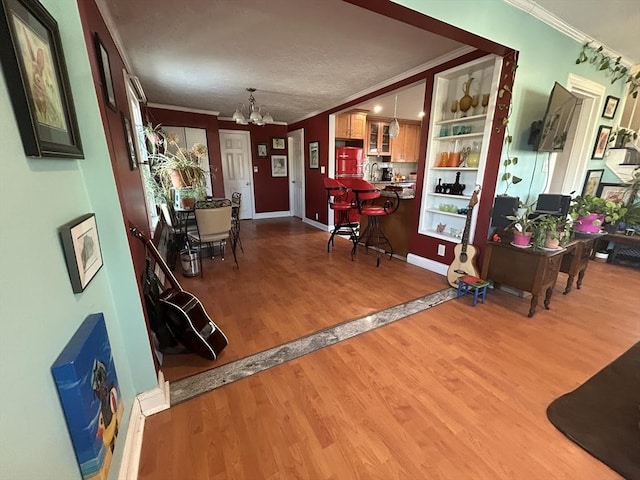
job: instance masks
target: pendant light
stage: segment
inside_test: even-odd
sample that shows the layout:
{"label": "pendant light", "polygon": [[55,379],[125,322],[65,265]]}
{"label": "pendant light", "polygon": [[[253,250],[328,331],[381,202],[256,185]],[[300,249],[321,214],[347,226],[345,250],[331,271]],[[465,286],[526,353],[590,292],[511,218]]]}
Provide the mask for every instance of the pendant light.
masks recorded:
{"label": "pendant light", "polygon": [[400,130],[399,121],[398,123],[397,116],[397,94],[395,97],[394,115],[394,119],[390,126],[389,131],[390,138],[394,139],[398,137]]}
{"label": "pendant light", "polygon": [[247,125],[249,122],[259,126],[263,126],[266,124],[274,123],[273,117],[269,113],[264,105],[258,107],[253,94],[256,90],[255,88],[245,88],[249,93],[248,105],[240,104],[231,118],[238,124]]}

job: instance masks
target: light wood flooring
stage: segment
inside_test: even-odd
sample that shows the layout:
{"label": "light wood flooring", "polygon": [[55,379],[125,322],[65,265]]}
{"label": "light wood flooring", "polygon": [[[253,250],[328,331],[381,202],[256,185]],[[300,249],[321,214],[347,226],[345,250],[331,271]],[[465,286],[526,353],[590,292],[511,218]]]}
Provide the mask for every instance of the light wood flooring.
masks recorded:
{"label": "light wood flooring", "polygon": [[[640,339],[640,270],[591,262],[582,288],[562,296],[566,275],[560,274],[549,312],[541,308],[532,319],[527,318],[528,300],[499,291],[489,291],[486,305],[471,306],[469,297],[452,301],[210,392],[147,418],[140,462],[139,479],[458,479],[616,479],[620,477],[557,431],[546,418],[545,409],[551,401],[581,384]],[[179,278],[184,288],[198,295],[231,342],[215,366],[365,313],[379,310],[446,287],[444,278],[394,259],[375,269],[375,256],[359,254],[355,262],[349,261],[349,242],[337,240],[334,252],[326,254],[326,234],[291,218],[242,222],[245,255],[239,254],[240,271],[236,271],[232,261],[205,261],[205,281]],[[211,367],[193,356],[182,356],[182,363],[162,369],[176,378]]]}

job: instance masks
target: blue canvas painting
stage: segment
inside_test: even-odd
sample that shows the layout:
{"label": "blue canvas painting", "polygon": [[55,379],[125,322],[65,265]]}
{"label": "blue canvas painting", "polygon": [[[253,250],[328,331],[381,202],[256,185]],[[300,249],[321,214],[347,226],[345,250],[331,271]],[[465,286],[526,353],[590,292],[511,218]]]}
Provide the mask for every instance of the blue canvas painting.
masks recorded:
{"label": "blue canvas painting", "polygon": [[90,315],[85,319],[52,366],[52,372],[59,394],[67,425],[83,479],[106,480],[124,408],[122,401],[103,314],[99,313]]}

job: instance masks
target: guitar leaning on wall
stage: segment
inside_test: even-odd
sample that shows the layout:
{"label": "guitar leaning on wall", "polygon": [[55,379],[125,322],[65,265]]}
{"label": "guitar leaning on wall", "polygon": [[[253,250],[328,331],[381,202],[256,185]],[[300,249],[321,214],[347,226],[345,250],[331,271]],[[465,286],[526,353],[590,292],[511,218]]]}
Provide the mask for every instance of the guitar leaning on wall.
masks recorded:
{"label": "guitar leaning on wall", "polygon": [[183,290],[151,240],[135,227],[131,226],[130,233],[143,242],[161,268],[165,275],[169,279],[170,287],[160,294],[159,307],[172,334],[186,348],[192,352],[208,360],[215,360],[228,343],[227,338],[207,314],[199,300],[192,294]]}
{"label": "guitar leaning on wall", "polygon": [[477,266],[477,261],[478,251],[476,247],[468,244],[469,233],[473,208],[478,202],[478,193],[481,188],[477,187],[472,196],[469,203],[464,231],[461,244],[456,245],[454,249],[454,259],[447,271],[447,280],[452,287],[457,287],[458,279],[461,275],[467,275],[476,277],[480,276]]}

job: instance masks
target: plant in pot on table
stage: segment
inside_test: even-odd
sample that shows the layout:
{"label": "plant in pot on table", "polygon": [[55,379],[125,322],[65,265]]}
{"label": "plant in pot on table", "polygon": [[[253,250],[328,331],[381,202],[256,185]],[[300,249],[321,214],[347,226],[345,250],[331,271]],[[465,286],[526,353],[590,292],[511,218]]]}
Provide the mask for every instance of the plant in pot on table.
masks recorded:
{"label": "plant in pot on table", "polygon": [[574,222],[574,231],[582,233],[599,233],[604,224],[610,224],[615,225],[619,220],[623,219],[627,212],[627,207],[621,202],[616,202],[591,195],[573,197],[570,206],[569,213]]}
{"label": "plant in pot on table", "polygon": [[531,218],[532,209],[530,204],[519,209],[517,215],[509,215],[505,217],[511,221],[511,223],[507,228],[513,227],[513,240],[512,245],[520,247],[526,247],[530,245],[532,240],[532,236],[535,228],[538,216]]}
{"label": "plant in pot on table", "polygon": [[534,245],[539,248],[540,247],[547,249],[558,249],[569,241],[571,237],[571,222],[569,218],[555,215],[546,214],[542,214],[535,219],[535,229],[536,231]]}

